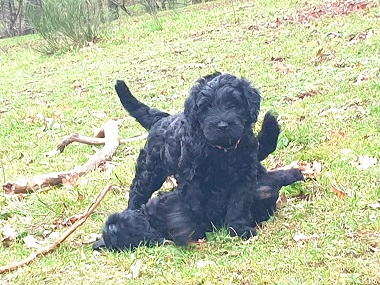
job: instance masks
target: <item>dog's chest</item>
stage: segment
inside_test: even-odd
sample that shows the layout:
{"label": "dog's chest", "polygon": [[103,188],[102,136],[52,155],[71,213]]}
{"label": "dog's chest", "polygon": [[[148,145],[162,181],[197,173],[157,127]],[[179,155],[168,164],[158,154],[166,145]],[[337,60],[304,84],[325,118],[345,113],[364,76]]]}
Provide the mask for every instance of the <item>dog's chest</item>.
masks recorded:
{"label": "dog's chest", "polygon": [[205,160],[201,167],[201,172],[204,173],[205,181],[207,183],[211,183],[215,185],[227,186],[236,182],[242,179],[247,173],[250,164],[250,158],[237,151],[225,152],[218,151],[208,157]]}

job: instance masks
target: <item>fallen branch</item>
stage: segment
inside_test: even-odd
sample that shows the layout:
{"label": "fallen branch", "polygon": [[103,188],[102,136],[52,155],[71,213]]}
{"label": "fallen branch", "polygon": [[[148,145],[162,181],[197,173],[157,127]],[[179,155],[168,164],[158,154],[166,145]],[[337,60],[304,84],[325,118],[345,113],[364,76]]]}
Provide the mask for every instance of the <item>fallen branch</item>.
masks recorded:
{"label": "fallen branch", "polygon": [[44,247],[38,249],[33,252],[25,259],[11,265],[0,267],[0,274],[16,270],[17,269],[22,266],[27,265],[37,259],[37,257],[46,255],[52,252],[74,232],[78,228],[84,223],[100,203],[108,192],[109,192],[112,187],[111,185],[107,185],[98,195],[93,202],[86,211],[82,214],[78,215],[77,221],[58,238],[55,242]]}
{"label": "fallen branch", "polygon": [[17,181],[10,181],[3,184],[3,189],[6,194],[11,194],[28,193],[40,188],[62,184],[63,179],[69,180],[71,177],[75,176],[80,177],[95,169],[104,162],[111,159],[120,144],[120,137],[118,133],[118,121],[110,120],[103,125],[100,132],[104,132],[104,147],[92,156],[84,165],[76,167],[71,170],[63,172],[55,172],[46,174],[38,175],[29,179],[22,178]]}
{"label": "fallen branch", "polygon": [[[50,157],[63,152],[66,146],[67,146],[72,143],[77,142],[89,145],[103,145],[105,144],[105,140],[104,138],[94,137],[89,137],[81,135],[77,133],[74,133],[64,138],[58,145],[56,149],[57,150],[50,151],[52,152],[45,153],[45,157]],[[119,143],[121,144],[125,144],[131,142],[141,140],[147,138],[148,134],[149,133],[145,133],[145,134],[138,136],[124,139],[120,139]]]}

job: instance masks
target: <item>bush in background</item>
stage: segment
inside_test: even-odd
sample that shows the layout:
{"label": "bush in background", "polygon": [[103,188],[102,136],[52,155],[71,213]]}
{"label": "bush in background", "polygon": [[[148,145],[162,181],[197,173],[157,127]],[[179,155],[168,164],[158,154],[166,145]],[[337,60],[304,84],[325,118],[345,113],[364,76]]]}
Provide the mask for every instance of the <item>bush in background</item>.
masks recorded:
{"label": "bush in background", "polygon": [[53,53],[59,50],[80,47],[89,42],[95,41],[105,29],[110,20],[111,14],[107,5],[103,5],[105,1],[95,0],[64,0],[60,1],[54,0],[43,0],[37,5],[27,5],[26,14],[30,22],[36,31],[45,41],[41,51],[48,53]]}

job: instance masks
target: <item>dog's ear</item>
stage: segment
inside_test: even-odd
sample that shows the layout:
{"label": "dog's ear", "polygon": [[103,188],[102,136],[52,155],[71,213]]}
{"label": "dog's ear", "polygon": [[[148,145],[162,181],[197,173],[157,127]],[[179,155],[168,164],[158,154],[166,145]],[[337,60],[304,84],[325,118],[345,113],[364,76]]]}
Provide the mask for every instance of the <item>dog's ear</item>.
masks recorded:
{"label": "dog's ear", "polygon": [[201,92],[205,85],[217,77],[221,75],[222,75],[222,73],[218,71],[213,72],[215,73],[209,74],[198,79],[195,84],[191,89],[190,91],[190,95],[186,101],[185,104],[185,108],[184,112],[186,117],[190,119],[190,123],[196,123],[197,119],[197,114],[200,96],[201,98],[202,96]]}
{"label": "dog's ear", "polygon": [[251,119],[251,123],[253,123],[257,122],[258,114],[259,114],[261,97],[259,92],[256,88],[252,87],[249,83],[243,87],[243,92],[246,99],[247,100],[248,108],[250,112]]}
{"label": "dog's ear", "polygon": [[184,113],[186,117],[191,125],[196,124],[196,122],[198,122],[197,118],[198,108],[198,102],[201,95],[201,92],[203,85],[202,83],[197,83],[191,88],[189,97],[186,99],[184,107]]}
{"label": "dog's ear", "polygon": [[208,82],[221,75],[222,75],[222,73],[218,71],[213,72],[215,73],[209,74],[200,78],[196,81],[197,83],[204,84]]}

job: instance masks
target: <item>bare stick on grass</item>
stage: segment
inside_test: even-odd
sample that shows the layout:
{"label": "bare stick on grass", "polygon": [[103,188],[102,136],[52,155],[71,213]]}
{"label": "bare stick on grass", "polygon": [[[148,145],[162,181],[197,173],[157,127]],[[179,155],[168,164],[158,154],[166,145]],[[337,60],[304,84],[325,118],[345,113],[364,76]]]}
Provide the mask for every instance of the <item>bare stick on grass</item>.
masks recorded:
{"label": "bare stick on grass", "polygon": [[106,161],[111,159],[121,142],[128,142],[141,139],[146,138],[146,134],[138,137],[122,140],[119,135],[118,130],[120,123],[111,119],[103,125],[98,131],[93,138],[82,136],[75,134],[65,138],[58,146],[56,151],[62,152],[67,145],[75,141],[88,144],[104,144],[104,147],[92,156],[84,165],[78,166],[73,169],[68,171],[48,173],[46,174],[38,175],[28,179],[22,178],[16,181],[9,181],[3,184],[3,189],[6,194],[10,194],[29,193],[41,188],[51,186],[62,184],[63,179],[68,179],[73,176],[82,176],[93,170]]}
{"label": "bare stick on grass", "polygon": [[33,262],[37,257],[46,255],[52,252],[63,242],[78,228],[83,224],[97,207],[112,187],[111,185],[107,185],[98,195],[93,202],[89,207],[83,214],[77,215],[78,217],[77,221],[60,236],[55,242],[48,245],[44,247],[38,249],[33,252],[25,259],[13,264],[6,266],[0,267],[0,274],[16,270],[17,269],[22,266],[27,265]]}

